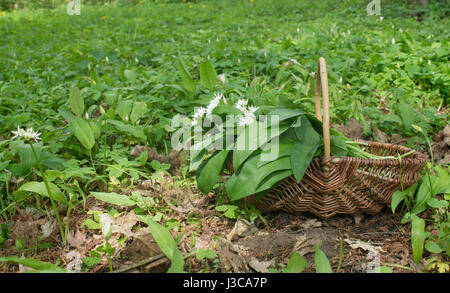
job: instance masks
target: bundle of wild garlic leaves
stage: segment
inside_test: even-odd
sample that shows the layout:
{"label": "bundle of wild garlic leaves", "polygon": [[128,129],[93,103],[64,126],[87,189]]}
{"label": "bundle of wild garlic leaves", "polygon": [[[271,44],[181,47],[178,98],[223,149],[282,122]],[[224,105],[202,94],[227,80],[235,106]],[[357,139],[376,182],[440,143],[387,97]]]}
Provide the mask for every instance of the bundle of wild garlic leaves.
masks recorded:
{"label": "bundle of wild garlic leaves", "polygon": [[[317,157],[322,156],[324,151],[322,129],[322,122],[312,115],[304,112],[288,101],[280,101],[278,105],[264,105],[260,107],[250,106],[248,100],[240,99],[233,104],[222,95],[217,93],[206,108],[201,107],[196,109],[192,118],[191,124],[196,130],[195,142],[190,150],[190,171],[196,171],[197,183],[200,190],[205,193],[209,192],[219,180],[222,174],[230,170],[228,162],[232,160],[232,171],[226,182],[225,189],[229,199],[233,201],[255,194],[262,196],[266,193],[276,184],[292,174],[299,183],[312,160]],[[345,156],[378,159],[397,158],[392,156],[386,157],[380,157],[364,151],[361,147],[364,143],[352,141],[335,129],[330,129],[330,150],[332,156],[341,157]]]}

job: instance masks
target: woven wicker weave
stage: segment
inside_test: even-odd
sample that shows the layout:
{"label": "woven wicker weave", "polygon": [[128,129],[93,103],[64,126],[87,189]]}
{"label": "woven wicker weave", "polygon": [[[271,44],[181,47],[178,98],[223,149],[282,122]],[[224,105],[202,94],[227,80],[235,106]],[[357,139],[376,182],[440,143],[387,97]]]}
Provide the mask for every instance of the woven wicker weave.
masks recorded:
{"label": "woven wicker weave", "polygon": [[[421,171],[426,162],[426,157],[417,151],[401,160],[393,159],[367,159],[351,157],[330,157],[328,98],[328,86],[325,60],[320,58],[317,75],[316,96],[316,117],[321,118],[320,99],[321,87],[324,101],[324,118],[323,122],[324,142],[324,157],[318,158],[312,161],[300,183],[297,183],[293,176],[286,178],[271,189],[262,200],[257,200],[255,196],[247,197],[248,201],[264,211],[271,211],[280,210],[290,212],[309,212],[323,218],[328,218],[338,214],[360,215],[364,213],[375,214],[391,202],[393,192],[402,188],[407,188],[419,180]],[[365,151],[380,156],[397,156],[411,151],[412,150],[403,146],[384,143],[368,142]]]}

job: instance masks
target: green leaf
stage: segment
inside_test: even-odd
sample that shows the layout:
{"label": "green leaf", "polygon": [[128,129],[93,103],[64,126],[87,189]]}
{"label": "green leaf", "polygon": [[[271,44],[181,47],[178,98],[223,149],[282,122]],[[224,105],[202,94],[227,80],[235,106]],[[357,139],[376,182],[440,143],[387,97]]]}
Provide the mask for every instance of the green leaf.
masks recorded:
{"label": "green leaf", "polygon": [[217,257],[216,253],[212,250],[211,249],[199,248],[196,253],[196,256],[198,260],[202,260],[206,258],[211,259],[212,259]]}
{"label": "green leaf", "polygon": [[187,69],[185,64],[180,54],[179,57],[179,65],[180,63],[179,69],[185,89],[192,93],[194,93],[196,88],[196,85]]}
{"label": "green leaf", "polygon": [[330,149],[331,155],[342,157],[347,156],[347,147],[344,138],[340,136],[336,136],[332,135],[331,137],[330,135]]}
{"label": "green leaf", "polygon": [[375,267],[372,272],[377,273],[392,273],[392,269],[390,267],[384,266],[378,266],[380,267]]}
{"label": "green leaf", "polygon": [[297,183],[299,183],[303,177],[312,160],[317,149],[319,145],[315,145],[303,144],[299,142],[292,147],[290,158],[291,165],[293,174],[296,179]]}
{"label": "green leaf", "polygon": [[112,125],[118,130],[127,134],[129,134],[135,137],[146,141],[147,137],[142,129],[137,126],[132,126],[116,120],[107,120],[107,123]]}
{"label": "green leaf", "polygon": [[444,200],[439,200],[436,198],[431,198],[427,200],[427,205],[433,208],[439,209],[440,208],[444,208],[448,207],[449,203],[448,201]]}
{"label": "green leaf", "polygon": [[418,264],[422,257],[423,250],[425,238],[425,224],[424,220],[414,215],[412,215],[412,222],[411,235],[412,249],[415,263]]}
{"label": "green leaf", "polygon": [[125,101],[120,101],[117,106],[117,112],[120,118],[125,121],[129,121],[129,115],[132,109],[133,101],[131,100],[123,100]]}
{"label": "green leaf", "polygon": [[147,111],[147,104],[144,102],[137,102],[133,104],[133,109],[130,116],[131,123],[135,125],[136,121],[143,117],[143,115],[145,115]]}
{"label": "green leaf", "polygon": [[302,144],[317,145],[321,142],[321,137],[314,129],[311,123],[308,118],[304,116],[300,118],[301,123],[299,127],[295,127],[294,130],[296,136],[299,142],[304,143]]}
{"label": "green leaf", "polygon": [[[226,184],[226,191],[228,196],[231,201],[237,200],[255,193],[260,190],[258,188],[261,183],[271,174],[281,170],[286,170],[290,172],[291,166],[289,157],[280,158],[262,166],[261,168],[256,168],[257,164],[260,159],[260,154],[256,154],[249,158],[243,166],[241,172],[233,174]],[[267,189],[268,184],[264,184],[264,188]],[[273,184],[273,180],[269,182]]]}
{"label": "green leaf", "polygon": [[[21,191],[25,191],[37,193],[43,196],[49,197],[50,198],[51,197],[46,187],[44,182],[40,182],[32,181],[33,182],[28,182],[22,185],[18,190]],[[52,199],[59,203],[67,202],[63,194],[59,188],[54,184],[50,182],[48,182],[48,184],[50,191],[52,195]]]}
{"label": "green leaf", "polygon": [[266,190],[271,189],[274,185],[290,175],[292,175],[292,171],[290,170],[279,170],[274,172],[273,172],[264,178],[262,182],[258,185],[256,190],[255,193],[259,193]]}
{"label": "green leaf", "polygon": [[91,192],[91,196],[92,195],[96,198],[107,203],[123,206],[133,206],[137,203],[136,202],[132,200],[127,196],[122,194],[118,194],[113,192],[109,193],[103,192]]}
{"label": "green leaf", "polygon": [[59,111],[64,118],[65,118],[68,123],[69,127],[73,130],[74,134],[80,142],[86,149],[90,150],[94,146],[95,142],[95,138],[92,130],[88,122],[79,117],[73,116],[70,112],[60,109]]}
{"label": "green leaf", "polygon": [[156,171],[165,171],[170,169],[170,164],[160,163],[160,162],[156,160],[152,160],[152,162],[150,164],[152,168]]}
{"label": "green leaf", "polygon": [[184,270],[185,261],[183,256],[179,250],[178,247],[177,243],[175,241],[174,245],[174,249],[173,247],[174,252],[173,257],[171,261],[171,265],[168,270],[167,273],[186,273]]}
{"label": "green leaf", "polygon": [[162,226],[151,219],[150,216],[146,216],[138,215],[138,219],[148,225],[150,229],[151,234],[161,250],[169,259],[172,263],[169,272],[178,272],[182,271],[184,264],[184,259],[179,250],[176,242],[173,238],[168,229]]}
{"label": "green leaf", "polygon": [[[236,140],[235,147],[233,153],[233,168],[235,172],[239,171],[239,167],[260,147],[269,142],[290,128],[287,126],[279,126],[277,131],[273,128],[271,128],[266,130],[262,127],[264,124],[257,122],[252,126],[246,126],[243,132],[239,134]],[[270,132],[263,137],[259,136],[260,131],[265,131]]]}
{"label": "green leaf", "polygon": [[69,91],[69,102],[73,113],[79,117],[83,114],[85,108],[84,101],[82,97],[81,92],[77,87],[72,87]]}
{"label": "green leaf", "polygon": [[86,219],[82,222],[81,227],[82,227],[86,226],[88,229],[95,230],[100,229],[101,227],[100,223],[96,222],[91,219]]}
{"label": "green leaf", "polygon": [[284,274],[285,273],[300,273],[305,269],[307,265],[307,261],[305,257],[301,255],[296,251],[294,251],[290,258],[286,268],[282,270]]}
{"label": "green leaf", "polygon": [[400,104],[396,104],[398,113],[406,129],[411,129],[412,125],[415,121],[416,112],[412,106],[408,104],[402,103],[398,103]]}
{"label": "green leaf", "polygon": [[101,133],[101,128],[99,124],[99,122],[96,122],[92,121],[90,122],[89,123],[89,124],[91,128],[94,135],[94,137],[96,140],[100,137]]}
{"label": "green leaf", "polygon": [[315,255],[314,259],[315,259],[316,272],[319,273],[332,273],[332,269],[328,259],[327,257],[320,248],[316,245],[315,250]]}
{"label": "green leaf", "polygon": [[432,241],[427,241],[426,240],[425,247],[429,252],[437,254],[442,252],[443,250],[436,242]]}
{"label": "green leaf", "polygon": [[132,82],[133,84],[136,80],[137,76],[135,72],[131,70],[124,70],[124,74],[128,81]]}
{"label": "green leaf", "polygon": [[395,210],[399,203],[404,200],[406,193],[407,192],[398,190],[393,193],[391,203],[391,209],[394,214],[395,212]]}
{"label": "green leaf", "polygon": [[200,65],[200,80],[203,86],[209,90],[213,90],[215,86],[217,79],[217,74],[213,66],[210,61],[205,61],[207,62],[202,62]]}
{"label": "green leaf", "polygon": [[204,193],[208,193],[212,189],[219,179],[223,168],[226,161],[228,157],[230,150],[222,150],[218,151],[205,161],[203,163],[199,168],[196,173],[197,181],[199,189]]}
{"label": "green leaf", "polygon": [[0,257],[0,262],[7,262],[15,264],[20,264],[37,270],[33,272],[44,272],[49,273],[47,272],[56,273],[65,273],[69,272],[68,270],[61,268],[56,265],[46,262],[36,260],[27,258],[20,258],[16,256],[11,256],[7,257]]}

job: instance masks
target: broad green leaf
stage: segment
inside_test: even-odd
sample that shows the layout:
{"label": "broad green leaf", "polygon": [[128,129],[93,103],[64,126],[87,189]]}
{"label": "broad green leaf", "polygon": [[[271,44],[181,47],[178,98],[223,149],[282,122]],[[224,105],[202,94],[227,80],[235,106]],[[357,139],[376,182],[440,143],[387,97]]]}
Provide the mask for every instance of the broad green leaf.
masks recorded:
{"label": "broad green leaf", "polygon": [[79,117],[81,117],[83,113],[85,108],[84,103],[84,101],[82,97],[81,92],[78,88],[79,87],[71,87],[69,91],[69,101],[71,108],[72,112]]}
{"label": "broad green leaf", "polygon": [[132,82],[133,84],[136,80],[137,76],[135,72],[131,70],[127,70],[129,69],[125,70],[124,69],[124,74],[128,81]]}
{"label": "broad green leaf", "polygon": [[189,172],[191,172],[197,170],[201,164],[206,154],[206,150],[204,149],[200,150],[191,150],[190,153],[190,161]]}
{"label": "broad green leaf", "polygon": [[398,190],[393,193],[391,203],[391,209],[394,214],[395,212],[395,210],[399,203],[404,200],[406,193],[406,191],[402,191]]}
{"label": "broad green leaf", "polygon": [[137,102],[133,104],[133,109],[130,116],[130,120],[132,124],[135,124],[137,120],[138,120],[144,116],[146,114],[147,110],[147,104],[144,102]]}
{"label": "broad green leaf", "polygon": [[[259,186],[263,181],[267,177],[271,174],[281,170],[286,170],[290,171],[291,167],[289,157],[280,158],[265,165],[260,168],[256,168],[260,154],[256,154],[249,158],[243,166],[241,172],[233,174],[226,184],[226,191],[229,198],[232,201],[248,196],[257,192]],[[266,187],[268,183],[263,186]]]}
{"label": "broad green leaf", "polygon": [[378,266],[380,267],[375,267],[372,272],[375,273],[392,273],[392,269],[390,267],[384,266]]}
{"label": "broad green leaf", "polygon": [[101,229],[101,227],[100,223],[96,222],[91,219],[86,219],[82,222],[81,227],[87,226],[86,227],[89,229],[94,230]]}
{"label": "broad green leaf", "polygon": [[429,252],[437,254],[442,252],[443,250],[436,242],[432,241],[427,241],[426,240],[425,247]]}
{"label": "broad green leaf", "polygon": [[433,208],[439,209],[442,208],[446,208],[449,204],[449,202],[445,200],[439,200],[436,198],[431,198],[427,200],[427,205]]}
{"label": "broad green leaf", "polygon": [[173,251],[173,256],[171,260],[171,265],[168,270],[167,273],[186,273],[184,270],[185,260],[183,256],[179,250],[178,247],[177,243],[175,241]]}
{"label": "broad green leaf", "polygon": [[180,54],[179,56],[179,65],[180,63],[179,69],[185,89],[192,93],[194,93],[196,88],[196,85],[192,77],[187,69],[185,64]]}
{"label": "broad green leaf", "polygon": [[407,129],[411,129],[412,125],[415,121],[416,112],[412,106],[408,104],[402,103],[398,103],[400,104],[396,104],[397,106],[398,113],[404,125]]}
{"label": "broad green leaf", "polygon": [[212,249],[199,248],[196,253],[196,256],[198,260],[202,260],[206,258],[211,259],[212,259],[218,256],[216,254]]}
{"label": "broad green leaf", "polygon": [[122,100],[124,101],[120,101],[117,106],[117,112],[120,118],[125,121],[129,121],[129,115],[132,109],[133,103],[133,101],[131,100]]}
{"label": "broad green leaf", "polygon": [[301,123],[300,127],[295,127],[294,130],[296,136],[299,142],[303,144],[315,145],[319,144],[321,140],[321,136],[314,130],[313,126],[307,117],[301,117],[300,119]]}
{"label": "broad green leaf", "polygon": [[122,194],[118,194],[113,192],[109,193],[103,192],[91,192],[92,195],[96,198],[102,201],[112,204],[122,206],[132,206],[136,205],[136,202],[132,200],[127,196]]}
{"label": "broad green leaf", "polygon": [[[68,273],[69,271],[65,269],[61,268],[56,265],[46,262],[36,260],[27,258],[20,258],[16,256],[10,256],[8,257],[0,257],[0,262],[8,262],[10,263],[24,265],[24,266],[32,268],[36,270],[35,272],[56,273]],[[28,271],[31,272],[33,271]]]}
{"label": "broad green leaf", "polygon": [[320,248],[316,245],[315,250],[315,255],[314,259],[315,259],[316,272],[319,273],[332,273],[332,269],[328,259],[327,257]]}
{"label": "broad green leaf", "polygon": [[293,174],[296,179],[297,183],[299,183],[303,177],[313,158],[318,147],[317,143],[316,145],[303,144],[298,142],[294,144],[291,150],[290,159]]}
{"label": "broad green leaf", "polygon": [[88,122],[80,118],[73,115],[69,112],[62,109],[58,110],[68,123],[69,127],[73,130],[74,134],[80,142],[86,149],[91,150],[95,143],[95,138],[92,130]]}
{"label": "broad green leaf", "polygon": [[345,141],[344,137],[332,135],[331,137],[330,135],[330,149],[331,155],[342,157],[347,156],[347,147]]}
{"label": "broad green leaf", "polygon": [[170,164],[162,163],[156,160],[152,160],[152,162],[150,164],[152,168],[156,171],[165,171],[170,169]]}
{"label": "broad green leaf", "polygon": [[98,122],[91,121],[90,124],[89,122],[91,128],[94,135],[94,137],[96,140],[100,137],[101,133],[101,127],[100,127]]}
{"label": "broad green leaf", "polygon": [[[163,253],[174,263],[174,254],[178,249],[176,242],[173,238],[171,234],[168,229],[157,223],[150,218],[150,216],[146,216],[138,215],[138,219],[148,225],[151,233],[154,239]],[[175,261],[179,260],[179,255],[175,257]]]}
{"label": "broad green leaf", "polygon": [[[28,182],[22,185],[18,190],[21,191],[25,191],[37,193],[43,196],[49,197],[50,198],[51,197],[48,191],[44,182],[40,182],[32,181],[33,182]],[[50,182],[48,182],[48,186],[52,195],[52,199],[59,203],[67,202],[63,194],[59,188],[54,184]]]}
{"label": "broad green leaf", "polygon": [[282,121],[295,117],[299,116],[304,114],[304,112],[300,110],[296,109],[282,108],[278,108],[280,109],[276,109],[268,113],[267,116],[278,116],[278,119],[274,120],[275,119],[271,119],[271,121],[267,127],[269,127],[273,126],[273,123],[277,121],[281,122]]}
{"label": "broad green leaf", "polygon": [[[274,145],[273,147],[269,148],[266,149],[261,152],[260,160],[258,161],[257,166],[259,168],[269,163],[274,160],[264,160],[263,162],[263,156],[264,154],[266,158],[271,152],[278,152],[276,155],[276,159],[288,156],[290,156],[291,151],[295,141],[288,139],[280,138],[279,143]],[[278,147],[278,150],[274,149],[274,147]]]}
{"label": "broad green leaf", "polygon": [[212,189],[219,179],[221,172],[228,157],[230,150],[222,150],[218,151],[205,161],[202,166],[200,166],[196,173],[198,186],[200,190],[204,193],[208,193]]}
{"label": "broad green leaf", "polygon": [[301,255],[296,251],[294,251],[290,258],[286,268],[282,271],[285,273],[300,273],[305,269],[307,265],[307,261],[305,257]]}
{"label": "broad green leaf", "polygon": [[217,79],[217,74],[213,66],[210,61],[205,61],[207,62],[202,62],[200,65],[200,80],[203,86],[209,90],[213,90],[215,86]]}
{"label": "broad green leaf", "polygon": [[422,257],[423,250],[425,238],[425,224],[424,220],[414,215],[412,215],[412,222],[411,235],[412,249],[415,263],[418,264]]}
{"label": "broad green leaf", "polygon": [[272,173],[265,177],[263,181],[258,185],[256,190],[255,193],[260,193],[262,192],[270,189],[277,183],[289,176],[293,174],[291,170],[280,170]]}
{"label": "broad green leaf", "polygon": [[[233,168],[235,172],[238,171],[240,166],[259,148],[265,144],[272,141],[290,128],[287,126],[281,126],[277,129],[273,128],[268,129],[264,129],[262,123],[256,122],[254,125],[255,127],[249,125],[245,127],[244,131],[238,135],[233,153]],[[267,131],[266,135],[260,136],[261,131]]]}
{"label": "broad green leaf", "polygon": [[132,126],[116,120],[107,120],[108,124],[109,124],[113,125],[116,129],[127,134],[129,134],[137,138],[141,139],[145,141],[147,140],[147,137],[144,132],[141,128],[141,126]]}

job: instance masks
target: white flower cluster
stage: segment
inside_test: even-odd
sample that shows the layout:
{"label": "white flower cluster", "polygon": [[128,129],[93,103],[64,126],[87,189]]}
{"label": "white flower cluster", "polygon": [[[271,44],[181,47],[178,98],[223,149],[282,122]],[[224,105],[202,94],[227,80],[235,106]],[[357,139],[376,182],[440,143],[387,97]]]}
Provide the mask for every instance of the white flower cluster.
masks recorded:
{"label": "white flower cluster", "polygon": [[41,140],[40,136],[41,134],[42,133],[34,132],[32,128],[29,128],[26,130],[23,129],[18,127],[17,130],[18,131],[13,131],[11,132],[15,135],[11,138],[14,139],[17,137],[21,137],[28,141],[29,140],[33,139],[36,141]]}
{"label": "white flower cluster", "polygon": [[[216,93],[214,97],[210,102],[206,108],[202,107],[196,108],[194,112],[193,117],[191,124],[193,126],[197,125],[203,116],[207,116],[211,115],[214,109],[219,105],[222,99],[224,104],[228,104],[226,98],[220,93]],[[247,106],[248,100],[240,98],[234,106],[236,108],[242,112],[243,116],[239,117],[239,126],[243,126],[248,125],[252,123],[257,119],[254,113],[258,110],[258,107],[251,106]]]}
{"label": "white flower cluster", "polygon": [[226,98],[220,93],[216,93],[206,108],[202,107],[196,108],[196,109],[193,116],[193,120],[191,123],[192,127],[193,126],[197,125],[199,121],[202,117],[206,115],[207,116],[211,115],[213,111],[219,104],[222,99],[225,104],[227,103],[227,102]]}
{"label": "white flower cluster", "polygon": [[258,109],[258,107],[251,106],[247,106],[249,100],[241,99],[236,103],[235,107],[245,114],[243,115],[244,116],[239,118],[239,126],[243,126],[248,125],[252,123],[256,120],[256,118],[254,114]]}

